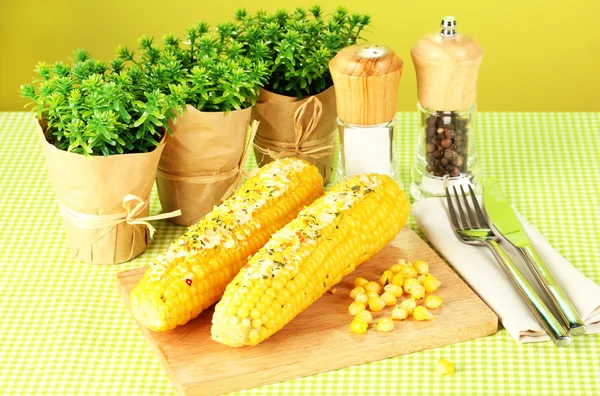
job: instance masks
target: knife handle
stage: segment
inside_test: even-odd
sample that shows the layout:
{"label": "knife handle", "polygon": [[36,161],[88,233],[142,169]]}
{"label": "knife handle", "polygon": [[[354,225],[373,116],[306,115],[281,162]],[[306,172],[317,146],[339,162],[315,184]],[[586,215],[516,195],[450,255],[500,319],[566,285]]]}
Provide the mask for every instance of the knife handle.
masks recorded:
{"label": "knife handle", "polygon": [[534,248],[530,245],[518,249],[537,281],[549,300],[553,304],[571,336],[577,336],[585,334],[586,328],[572,304],[562,289],[558,284],[545,264]]}
{"label": "knife handle", "polygon": [[488,240],[486,244],[491,250],[493,254],[531,312],[557,347],[565,347],[571,344],[572,339],[567,333],[565,329],[546,305],[501,247],[493,240]]}

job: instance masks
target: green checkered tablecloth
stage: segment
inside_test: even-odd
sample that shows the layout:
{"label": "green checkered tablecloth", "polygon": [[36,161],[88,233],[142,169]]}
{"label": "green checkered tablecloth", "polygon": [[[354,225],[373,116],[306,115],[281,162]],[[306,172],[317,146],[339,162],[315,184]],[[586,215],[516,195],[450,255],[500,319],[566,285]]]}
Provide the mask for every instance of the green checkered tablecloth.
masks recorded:
{"label": "green checkered tablecloth", "polygon": [[[0,270],[0,394],[117,394],[160,395],[174,393],[171,384],[117,293],[115,279],[117,272],[145,265],[184,230],[165,221],[156,222],[157,234],[146,253],[129,263],[115,266],[96,266],[75,262],[70,256],[55,198],[48,182],[44,162],[27,113],[0,113]],[[590,278],[600,283],[600,160],[600,113],[480,113],[476,140],[485,175],[499,178],[512,203],[544,234],[557,249]],[[505,395],[600,395],[600,335],[579,337],[569,349],[557,349],[550,343],[518,345],[503,329],[494,336],[250,390],[242,394],[391,394],[424,395],[442,394]],[[415,147],[417,112],[399,114],[399,144],[405,187],[409,182],[409,171]],[[452,376],[438,377],[432,371],[440,356],[454,362],[458,371]],[[160,211],[158,199],[154,194],[151,213]]]}

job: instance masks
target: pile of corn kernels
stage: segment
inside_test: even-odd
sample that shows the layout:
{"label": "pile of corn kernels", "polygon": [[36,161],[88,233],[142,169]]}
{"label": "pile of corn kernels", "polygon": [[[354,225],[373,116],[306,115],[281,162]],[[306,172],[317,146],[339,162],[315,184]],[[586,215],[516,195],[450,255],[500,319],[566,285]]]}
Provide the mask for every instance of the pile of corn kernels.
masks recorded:
{"label": "pile of corn kernels", "polygon": [[359,277],[355,279],[354,286],[349,295],[354,300],[349,307],[349,313],[355,317],[350,326],[351,331],[358,334],[364,334],[373,322],[372,312],[380,312],[387,306],[394,307],[391,312],[391,317],[384,317],[378,320],[375,326],[377,332],[389,332],[395,328],[394,320],[404,320],[411,315],[416,320],[434,320],[433,315],[427,310],[441,307],[443,301],[439,296],[430,294],[425,298],[424,305],[418,305],[417,300],[423,299],[426,293],[432,293],[438,289],[441,284],[439,280],[429,273],[429,264],[421,259],[410,264],[401,259],[398,264],[393,265],[389,270],[384,271],[378,282]]}

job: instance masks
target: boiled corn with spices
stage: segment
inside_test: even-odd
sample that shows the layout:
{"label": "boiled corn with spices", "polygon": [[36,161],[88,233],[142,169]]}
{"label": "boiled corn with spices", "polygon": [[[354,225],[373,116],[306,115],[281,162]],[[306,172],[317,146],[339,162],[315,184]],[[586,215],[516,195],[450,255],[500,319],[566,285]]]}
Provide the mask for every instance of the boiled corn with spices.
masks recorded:
{"label": "boiled corn with spices", "polygon": [[[303,207],[310,204],[323,193],[322,179],[317,168],[300,159],[286,158],[267,164],[254,176],[248,179],[237,193],[215,208],[171,245],[165,254],[157,258],[131,293],[131,307],[134,317],[143,325],[154,331],[167,331],[198,316],[200,312],[219,300],[227,285],[246,263],[248,258],[264,245],[272,234],[293,219]],[[254,305],[247,303],[238,307],[239,315],[246,317]]]}
{"label": "boiled corn with spices", "polygon": [[[325,291],[379,251],[394,238],[407,221],[410,205],[405,195],[389,176],[371,174],[355,176],[333,187],[331,191],[300,212],[297,218],[273,235],[270,241],[253,257],[228,286],[221,301],[216,305],[211,332],[214,340],[233,347],[258,344],[273,335],[323,295]],[[262,327],[254,328],[240,310],[243,306],[255,310],[261,319]],[[367,285],[364,289],[369,290],[373,285]]]}

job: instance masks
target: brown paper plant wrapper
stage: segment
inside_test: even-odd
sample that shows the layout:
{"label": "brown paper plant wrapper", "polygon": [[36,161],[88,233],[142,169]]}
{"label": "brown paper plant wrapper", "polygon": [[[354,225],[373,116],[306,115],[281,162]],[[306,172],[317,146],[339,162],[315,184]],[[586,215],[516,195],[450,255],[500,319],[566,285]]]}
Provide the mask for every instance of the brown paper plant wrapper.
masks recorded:
{"label": "brown paper plant wrapper", "polygon": [[291,156],[301,158],[316,166],[319,170],[325,183],[329,180],[333,172],[335,138],[337,123],[335,88],[333,86],[318,94],[298,101],[295,97],[285,96],[262,90],[253,117],[261,123],[254,142],[254,151],[259,167],[278,158]]}
{"label": "brown paper plant wrapper", "polygon": [[241,180],[243,174],[242,167],[247,156],[246,140],[252,109],[247,109],[232,111],[228,114],[224,112],[203,112],[196,109],[192,105],[187,105],[186,112],[172,125],[173,136],[167,135],[166,144],[159,163],[157,177],[157,184],[159,196],[163,210],[167,212],[181,209],[182,215],[168,219],[175,224],[188,226],[192,225],[209,212],[233,191]]}
{"label": "brown paper plant wrapper", "polygon": [[88,157],[58,149],[47,141],[42,128],[36,118],[35,123],[46,162],[50,181],[59,201],[59,208],[64,221],[68,241],[73,257],[78,260],[94,264],[116,264],[129,261],[145,251],[148,244],[148,236],[152,237],[155,230],[148,221],[166,218],[174,213],[149,216],[149,200],[158,162],[164,146],[164,139],[152,152]]}

